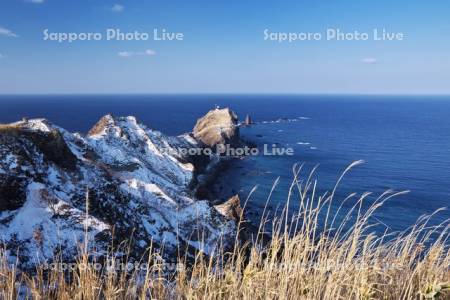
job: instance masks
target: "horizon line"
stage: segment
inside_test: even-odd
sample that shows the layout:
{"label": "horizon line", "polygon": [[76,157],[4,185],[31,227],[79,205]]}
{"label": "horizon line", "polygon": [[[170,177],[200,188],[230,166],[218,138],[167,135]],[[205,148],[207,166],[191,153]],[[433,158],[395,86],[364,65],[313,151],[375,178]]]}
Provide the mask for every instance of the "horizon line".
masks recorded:
{"label": "horizon line", "polygon": [[303,93],[275,92],[271,93],[251,92],[133,92],[129,93],[4,93],[0,93],[0,97],[11,96],[129,96],[127,95],[134,96],[181,96],[186,95],[197,96],[209,96],[207,95],[216,96],[224,95],[237,96],[313,96],[392,96],[407,96],[411,97],[418,96],[450,97],[450,93],[383,93]]}

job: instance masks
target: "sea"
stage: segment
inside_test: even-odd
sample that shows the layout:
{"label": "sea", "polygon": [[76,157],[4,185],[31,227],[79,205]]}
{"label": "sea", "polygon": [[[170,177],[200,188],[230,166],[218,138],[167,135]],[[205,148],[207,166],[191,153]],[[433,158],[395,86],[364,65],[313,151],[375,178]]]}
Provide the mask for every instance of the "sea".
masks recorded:
{"label": "sea", "polygon": [[[70,131],[85,133],[107,112],[117,116],[135,116],[149,127],[170,135],[177,135],[191,131],[199,117],[215,107],[229,107],[237,113],[241,120],[248,114],[256,124],[241,127],[240,131],[243,138],[256,144],[260,150],[259,154],[232,161],[219,177],[215,187],[223,199],[237,193],[246,204],[246,214],[253,222],[258,223],[265,206],[270,215],[276,216],[286,204],[295,166],[303,166],[298,179],[304,182],[313,170],[312,181],[316,183],[316,197],[332,190],[345,169],[355,161],[365,161],[345,174],[336,190],[332,206],[334,213],[341,205],[348,210],[355,202],[345,200],[348,195],[356,192],[356,197],[367,192],[371,193],[363,203],[366,208],[387,190],[408,192],[389,200],[374,213],[374,220],[379,224],[376,230],[403,231],[413,225],[421,216],[438,211],[430,223],[435,225],[450,219],[450,212],[446,209],[450,204],[450,96],[373,96],[351,95],[235,95],[231,94],[203,95],[78,95],[0,96],[0,123],[14,122],[23,118],[42,117]],[[264,145],[269,148],[292,149],[291,155],[264,155]],[[296,211],[300,205],[298,192],[291,195],[290,211]]]}

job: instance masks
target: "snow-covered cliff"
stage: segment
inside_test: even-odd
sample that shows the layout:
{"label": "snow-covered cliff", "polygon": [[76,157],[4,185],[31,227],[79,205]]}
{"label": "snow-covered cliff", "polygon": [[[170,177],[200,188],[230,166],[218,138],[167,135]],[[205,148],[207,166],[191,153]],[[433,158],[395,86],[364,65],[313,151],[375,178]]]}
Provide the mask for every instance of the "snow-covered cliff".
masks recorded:
{"label": "snow-covered cliff", "polygon": [[107,114],[96,124],[86,136],[69,132],[43,119],[24,120],[16,123],[0,126],[0,243],[5,245],[11,258],[18,255],[23,266],[30,267],[44,260],[51,260],[58,251],[67,259],[73,259],[77,252],[77,248],[84,239],[87,230],[91,245],[101,255],[111,243],[112,232],[116,241],[134,240],[132,251],[136,257],[143,254],[152,241],[159,247],[164,246],[166,257],[173,255],[177,249],[200,249],[210,254],[219,241],[233,240],[235,232],[235,224],[218,213],[208,201],[194,198],[192,188],[196,168],[178,149],[197,146],[192,136],[168,137],[141,124],[133,117],[116,118]]}

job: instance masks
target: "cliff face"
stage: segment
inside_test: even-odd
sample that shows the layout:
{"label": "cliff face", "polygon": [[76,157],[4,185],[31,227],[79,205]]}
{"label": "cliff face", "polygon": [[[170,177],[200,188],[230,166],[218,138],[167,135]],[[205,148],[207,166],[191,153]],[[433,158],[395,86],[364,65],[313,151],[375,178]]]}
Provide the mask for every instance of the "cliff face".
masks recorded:
{"label": "cliff face", "polygon": [[[0,242],[5,245],[11,258],[19,255],[23,267],[33,267],[38,261],[51,260],[60,248],[64,259],[73,259],[87,229],[91,244],[101,256],[110,244],[113,230],[115,239],[121,241],[134,237],[132,252],[138,258],[153,241],[158,247],[163,245],[166,258],[173,257],[178,247],[186,249],[200,249],[209,255],[222,237],[225,242],[234,238],[235,224],[221,215],[207,202],[195,198],[191,189],[196,167],[178,149],[196,146],[197,141],[190,136],[168,137],[141,124],[133,117],[117,118],[107,115],[100,120],[86,136],[71,133],[42,119],[27,120],[0,127]],[[88,215],[86,215],[86,199],[88,199]]]}
{"label": "cliff face", "polygon": [[232,147],[237,147],[240,143],[238,123],[238,119],[236,114],[228,108],[216,109],[210,111],[203,117],[198,120],[193,132],[195,138],[200,141],[204,145],[213,148],[219,145],[229,145]]}

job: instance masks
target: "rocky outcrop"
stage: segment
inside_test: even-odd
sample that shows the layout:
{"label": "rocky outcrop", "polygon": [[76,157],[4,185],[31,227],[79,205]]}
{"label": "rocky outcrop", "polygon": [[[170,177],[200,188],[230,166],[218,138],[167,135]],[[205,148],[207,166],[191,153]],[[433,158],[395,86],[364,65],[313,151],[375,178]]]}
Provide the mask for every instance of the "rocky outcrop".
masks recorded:
{"label": "rocky outcrop", "polygon": [[[38,262],[52,259],[58,251],[68,261],[76,256],[79,243],[85,239],[87,229],[90,243],[99,255],[103,255],[114,237],[119,242],[133,238],[132,255],[139,259],[151,243],[157,246],[164,246],[166,259],[175,259],[177,249],[201,250],[207,254],[213,253],[216,243],[234,239],[236,224],[220,214],[206,201],[193,196],[192,184],[196,177],[195,165],[179,149],[197,146],[198,142],[189,135],[178,137],[169,137],[148,128],[133,117],[116,118],[108,114],[100,120],[86,136],[69,132],[42,119],[28,120],[7,125],[0,126],[0,244],[5,246],[12,261],[18,255],[23,268],[31,268]],[[210,145],[224,140],[233,141],[239,136],[234,126],[236,119],[229,109],[218,113],[209,114],[198,124],[197,137],[201,142]],[[209,132],[207,120],[216,120],[224,130],[220,137]],[[89,215],[86,217],[86,203],[89,203]]]}
{"label": "rocky outcrop", "polygon": [[243,210],[241,206],[240,199],[239,195],[235,195],[223,204],[217,205],[215,207],[218,211],[228,219],[237,222],[241,221],[241,220],[243,216]]}
{"label": "rocky outcrop", "polygon": [[204,145],[211,148],[215,148],[219,145],[230,145],[230,147],[237,147],[241,144],[240,140],[238,123],[238,119],[236,114],[228,108],[216,109],[210,111],[203,117],[198,120],[194,128],[193,133],[194,137]]}

